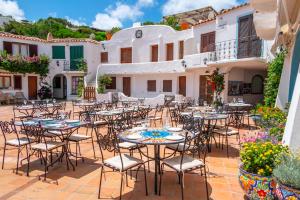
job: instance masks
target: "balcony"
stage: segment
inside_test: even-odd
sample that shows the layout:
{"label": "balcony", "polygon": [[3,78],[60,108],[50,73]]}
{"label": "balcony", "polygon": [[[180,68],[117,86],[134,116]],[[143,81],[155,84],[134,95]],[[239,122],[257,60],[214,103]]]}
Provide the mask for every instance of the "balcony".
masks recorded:
{"label": "balcony", "polygon": [[184,58],[187,64],[187,69],[196,69],[200,67],[207,66],[212,66],[216,67],[220,66],[233,66],[238,65],[250,67],[251,66],[261,66],[265,65],[266,61],[266,52],[263,48],[263,41],[256,36],[250,36],[252,37],[247,37],[240,39],[229,40],[216,43],[212,45],[209,45],[203,50],[208,51],[203,53],[185,56]]}
{"label": "balcony", "polygon": [[84,71],[80,70],[78,64],[79,66],[80,62],[79,60],[72,60],[71,62],[68,60],[64,60],[62,64],[63,68],[63,71],[68,72],[82,72]]}

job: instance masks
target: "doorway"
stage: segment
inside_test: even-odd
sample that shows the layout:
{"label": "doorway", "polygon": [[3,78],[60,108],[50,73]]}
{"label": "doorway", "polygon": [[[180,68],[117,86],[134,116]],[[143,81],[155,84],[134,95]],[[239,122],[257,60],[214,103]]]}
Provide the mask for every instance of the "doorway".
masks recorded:
{"label": "doorway", "polygon": [[186,96],[186,76],[179,76],[179,94],[185,96]]}
{"label": "doorway", "polygon": [[212,87],[209,76],[205,75],[200,75],[199,86],[199,103],[201,104],[205,101],[209,104],[211,104],[213,100],[213,92]]}
{"label": "doorway", "polygon": [[37,98],[37,76],[28,76],[28,99],[31,100],[36,100]]}
{"label": "doorway", "polygon": [[67,81],[65,76],[61,74],[57,75],[56,74],[53,78],[53,98],[58,99],[66,99],[67,97]]}
{"label": "doorway", "polygon": [[123,77],[123,92],[126,96],[130,97],[128,96],[131,96],[131,78],[129,77]]}

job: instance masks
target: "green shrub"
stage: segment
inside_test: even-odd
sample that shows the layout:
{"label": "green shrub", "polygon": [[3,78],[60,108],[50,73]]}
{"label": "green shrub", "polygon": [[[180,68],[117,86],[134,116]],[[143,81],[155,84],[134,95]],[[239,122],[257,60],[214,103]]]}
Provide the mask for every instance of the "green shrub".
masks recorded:
{"label": "green shrub", "polygon": [[101,75],[103,76],[99,76],[98,81],[98,86],[97,90],[98,94],[103,94],[105,92],[106,86],[112,83],[112,81],[111,77],[110,77],[106,75]]}
{"label": "green shrub", "polygon": [[300,189],[300,154],[289,154],[285,153],[280,156],[280,164],[276,166],[273,172],[274,177],[281,183],[287,186],[291,187],[295,189]]}
{"label": "green shrub", "polygon": [[265,82],[264,101],[266,106],[274,107],[276,100],[277,95],[280,82],[281,75],[284,62],[285,54],[286,56],[286,51],[281,51],[281,52],[277,54],[275,58],[268,64],[268,72],[267,77]]}

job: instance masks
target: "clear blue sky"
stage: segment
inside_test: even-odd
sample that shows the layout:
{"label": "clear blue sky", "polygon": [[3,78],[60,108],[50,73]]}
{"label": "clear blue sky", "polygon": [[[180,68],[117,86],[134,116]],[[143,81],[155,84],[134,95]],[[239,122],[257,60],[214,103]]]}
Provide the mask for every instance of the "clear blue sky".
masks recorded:
{"label": "clear blue sky", "polygon": [[118,1],[110,0],[0,0],[0,13],[6,15],[10,14],[11,15],[18,19],[26,19],[31,21],[35,21],[41,18],[46,18],[50,16],[65,18],[76,24],[84,24],[95,27],[107,29],[113,26],[120,26],[124,28],[129,27],[135,22],[152,21],[156,22],[160,21],[163,15],[175,13],[194,9],[209,5],[213,6],[217,10],[234,6],[244,2],[246,0],[116,0]]}

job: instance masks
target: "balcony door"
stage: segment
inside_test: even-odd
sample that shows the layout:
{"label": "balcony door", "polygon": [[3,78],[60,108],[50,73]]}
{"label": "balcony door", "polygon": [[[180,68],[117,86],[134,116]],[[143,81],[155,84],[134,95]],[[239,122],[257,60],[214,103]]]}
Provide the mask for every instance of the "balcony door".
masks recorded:
{"label": "balcony door", "polygon": [[261,48],[262,42],[257,35],[256,32],[253,21],[253,14],[245,16],[239,18],[238,31],[238,51],[237,58],[260,57],[261,55]]}
{"label": "balcony door", "polygon": [[121,57],[120,55],[121,59],[120,62],[123,63],[132,63],[132,48],[130,47],[126,48],[121,48]]}
{"label": "balcony door", "polygon": [[78,65],[80,60],[83,59],[83,46],[70,46],[70,70],[73,71],[77,71],[78,69]]}

